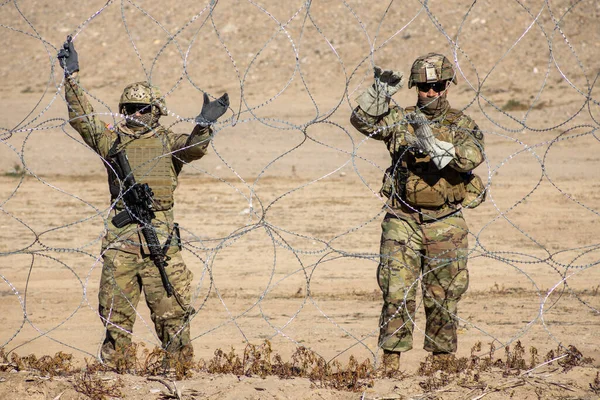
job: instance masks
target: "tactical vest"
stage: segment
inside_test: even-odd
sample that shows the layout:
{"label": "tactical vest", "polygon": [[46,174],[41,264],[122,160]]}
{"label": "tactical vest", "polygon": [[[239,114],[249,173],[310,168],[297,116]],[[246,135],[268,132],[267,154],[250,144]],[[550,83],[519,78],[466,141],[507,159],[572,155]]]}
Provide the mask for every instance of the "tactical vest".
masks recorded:
{"label": "tactical vest", "polygon": [[[431,160],[429,156],[413,148],[409,148],[405,138],[400,139],[392,153],[393,161],[392,165],[386,172],[381,193],[389,199],[392,207],[400,207],[404,202],[414,207],[434,209],[440,208],[446,205],[462,203],[467,194],[466,186],[468,174],[461,173],[449,167],[439,170]],[[457,129],[456,122],[463,115],[460,110],[451,109],[442,121],[431,125],[432,131],[437,139],[451,143],[454,135],[453,130]],[[414,107],[405,109],[408,113],[414,111]],[[412,134],[412,127],[408,124],[407,128]]]}
{"label": "tactical vest", "polygon": [[[145,137],[126,139],[121,139],[117,146],[118,150],[124,149],[130,164],[131,169],[136,182],[141,183],[147,183],[154,193],[153,200],[153,207],[155,211],[162,211],[171,209],[174,202],[174,198],[173,194],[177,184],[177,176],[173,165],[170,147],[166,135],[166,130],[159,128],[153,135]],[[114,176],[109,182],[111,193],[113,200],[117,198],[120,190],[118,182]],[[117,207],[122,206],[122,204],[118,204]]]}

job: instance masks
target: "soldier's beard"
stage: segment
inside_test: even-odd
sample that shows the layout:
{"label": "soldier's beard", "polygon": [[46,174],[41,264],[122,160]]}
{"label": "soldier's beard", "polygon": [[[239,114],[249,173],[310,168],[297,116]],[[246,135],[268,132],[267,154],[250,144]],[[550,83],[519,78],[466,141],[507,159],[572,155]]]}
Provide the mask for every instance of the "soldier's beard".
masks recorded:
{"label": "soldier's beard", "polygon": [[439,116],[446,112],[450,106],[446,96],[448,92],[444,92],[443,94],[435,98],[431,98],[418,96],[417,107],[425,114],[429,116],[434,118]]}

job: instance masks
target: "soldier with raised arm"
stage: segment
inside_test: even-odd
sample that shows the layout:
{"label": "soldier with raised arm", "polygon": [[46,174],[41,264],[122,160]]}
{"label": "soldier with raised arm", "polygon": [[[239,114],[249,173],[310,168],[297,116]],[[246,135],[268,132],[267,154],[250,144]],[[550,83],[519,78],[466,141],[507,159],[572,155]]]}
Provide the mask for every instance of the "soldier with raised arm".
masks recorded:
{"label": "soldier with raised arm", "polygon": [[390,99],[403,85],[403,73],[375,68],[375,83],[357,98],[358,107],[352,112],[351,123],[362,134],[384,142],[391,156],[391,165],[384,175],[381,193],[386,199],[386,214],[382,223],[379,266],[377,272],[378,283],[383,293],[383,307],[380,318],[379,346],[383,349],[383,362],[386,372],[392,373],[400,369],[400,354],[412,349],[417,286],[419,281],[422,287],[426,321],[424,349],[437,357],[447,357],[457,351],[457,304],[468,285],[469,277],[467,268],[468,248],[468,229],[462,214],[462,209],[476,207],[484,200],[485,192],[481,179],[472,172],[484,159],[484,138],[476,123],[461,111],[450,107],[447,97],[451,83],[457,84],[454,68],[445,55],[430,53],[416,59],[412,66],[407,87],[416,87],[417,99],[416,106],[404,108],[390,104]]}
{"label": "soldier with raised arm", "polygon": [[[143,289],[155,329],[164,349],[175,359],[182,362],[193,361],[193,348],[190,339],[189,319],[194,311],[190,305],[192,273],[188,270],[181,255],[178,229],[173,216],[174,192],[178,183],[178,176],[185,164],[201,158],[206,154],[212,132],[211,125],[227,111],[229,104],[227,93],[212,102],[205,93],[201,112],[195,119],[196,125],[190,134],[176,134],[158,123],[161,116],[167,115],[166,103],[158,88],[146,81],[132,83],[123,90],[118,107],[119,112],[126,118],[115,126],[104,123],[97,117],[79,82],[79,59],[70,36],[57,55],[65,76],[65,94],[68,107],[70,124],[102,159],[107,171],[111,205],[111,213],[107,221],[107,231],[102,243],[103,265],[99,293],[99,314],[106,328],[105,337],[100,353],[101,359],[110,365],[114,361],[116,352],[124,351],[131,343],[131,336],[136,316],[136,309]],[[124,186],[124,181],[130,181],[130,177],[119,175],[119,164],[114,163],[117,158],[126,163],[124,170],[146,189],[147,200],[145,206],[150,222],[146,223],[125,200],[130,198],[132,187]],[[160,243],[160,249],[149,246],[147,232],[153,233]],[[163,266],[165,275],[161,278],[159,264]],[[166,290],[170,284],[171,294]]]}

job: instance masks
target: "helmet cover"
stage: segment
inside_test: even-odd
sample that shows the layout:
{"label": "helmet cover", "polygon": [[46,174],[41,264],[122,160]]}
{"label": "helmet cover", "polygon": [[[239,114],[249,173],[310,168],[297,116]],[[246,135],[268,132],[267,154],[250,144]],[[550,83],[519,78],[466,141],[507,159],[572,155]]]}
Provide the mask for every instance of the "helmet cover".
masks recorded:
{"label": "helmet cover", "polygon": [[414,62],[411,68],[411,72],[408,83],[408,88],[411,88],[418,83],[430,83],[439,81],[450,80],[456,84],[457,84],[455,71],[452,64],[444,55],[437,53],[430,53],[417,58]]}
{"label": "helmet cover", "polygon": [[139,82],[133,83],[125,87],[121,96],[119,104],[119,110],[122,110],[123,104],[146,104],[155,106],[159,109],[160,115],[168,115],[167,110],[166,103],[158,87],[149,84],[149,82],[143,81]]}

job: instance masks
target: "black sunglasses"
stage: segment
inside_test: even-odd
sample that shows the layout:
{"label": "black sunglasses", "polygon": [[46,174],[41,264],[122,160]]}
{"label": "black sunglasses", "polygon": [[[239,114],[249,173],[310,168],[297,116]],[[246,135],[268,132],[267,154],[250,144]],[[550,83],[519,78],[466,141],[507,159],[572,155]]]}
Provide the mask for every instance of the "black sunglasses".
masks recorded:
{"label": "black sunglasses", "polygon": [[428,83],[417,83],[418,90],[421,92],[429,92],[430,89],[433,89],[435,92],[439,93],[443,91],[447,88],[447,81],[436,81],[438,82]]}
{"label": "black sunglasses", "polygon": [[136,113],[142,114],[146,114],[151,112],[152,110],[152,106],[147,104],[124,104],[123,106],[125,114],[130,115],[132,115]]}

